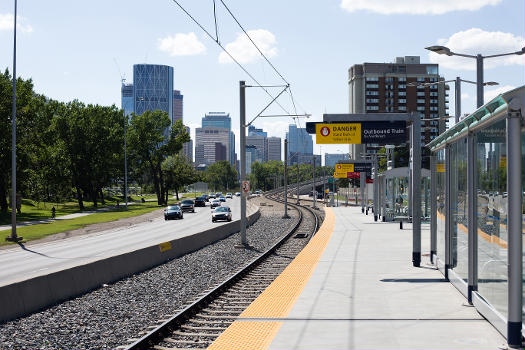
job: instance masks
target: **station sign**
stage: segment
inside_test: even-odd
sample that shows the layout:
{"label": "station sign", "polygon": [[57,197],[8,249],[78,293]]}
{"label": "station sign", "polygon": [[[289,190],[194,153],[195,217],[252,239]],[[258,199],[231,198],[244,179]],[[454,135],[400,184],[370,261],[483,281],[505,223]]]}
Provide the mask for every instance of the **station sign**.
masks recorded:
{"label": "station sign", "polygon": [[371,172],[372,167],[372,163],[368,162],[354,162],[352,163],[337,163],[335,166],[335,170],[336,172],[340,171],[353,172]]}
{"label": "station sign", "polygon": [[408,136],[406,128],[406,121],[363,121],[361,122],[327,123],[317,122],[307,122],[306,128],[308,133],[316,134],[316,144],[397,144],[406,142]]}

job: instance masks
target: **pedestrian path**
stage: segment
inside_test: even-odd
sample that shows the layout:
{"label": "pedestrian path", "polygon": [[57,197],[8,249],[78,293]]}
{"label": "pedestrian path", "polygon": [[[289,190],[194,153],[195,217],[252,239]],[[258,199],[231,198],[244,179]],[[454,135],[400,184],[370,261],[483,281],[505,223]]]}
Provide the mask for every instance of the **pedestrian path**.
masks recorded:
{"label": "pedestrian path", "polygon": [[[52,222],[58,220],[66,220],[85,216],[90,215],[96,213],[105,212],[116,208],[116,206],[110,206],[102,208],[95,210],[87,211],[59,216],[57,216],[54,218],[42,219],[38,220],[34,220],[23,222],[18,222],[16,226],[17,228],[34,225],[38,224],[42,224]],[[11,229],[11,224],[6,225],[0,225],[0,231],[5,230]],[[134,203],[140,203],[140,201],[136,201],[132,202],[128,202],[129,204]],[[145,200],[148,201],[156,201],[156,199]],[[122,206],[125,204],[121,205]]]}
{"label": "pedestrian path", "polygon": [[[507,342],[465,299],[430,262],[424,254],[421,268],[412,266],[412,230],[409,224],[402,231],[396,223],[373,222],[373,217],[361,214],[360,208],[352,207],[326,208],[327,213],[323,226],[301,253],[287,268],[239,317],[208,349],[215,349],[326,350],[357,349],[441,350],[456,349],[496,350]],[[423,225],[423,252],[429,252],[429,229]]]}

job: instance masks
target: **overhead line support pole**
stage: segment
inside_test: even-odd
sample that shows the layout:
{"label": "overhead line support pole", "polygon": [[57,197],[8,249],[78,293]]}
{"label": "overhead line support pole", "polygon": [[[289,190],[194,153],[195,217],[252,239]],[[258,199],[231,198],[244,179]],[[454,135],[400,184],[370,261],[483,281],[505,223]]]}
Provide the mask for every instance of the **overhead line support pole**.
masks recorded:
{"label": "overhead line support pole", "polygon": [[[246,179],[246,122],[245,91],[245,81],[240,81],[240,149],[240,175],[241,185]],[[246,235],[246,198],[248,194],[241,189],[241,207],[240,234],[241,240],[240,245],[244,247],[248,245]]]}

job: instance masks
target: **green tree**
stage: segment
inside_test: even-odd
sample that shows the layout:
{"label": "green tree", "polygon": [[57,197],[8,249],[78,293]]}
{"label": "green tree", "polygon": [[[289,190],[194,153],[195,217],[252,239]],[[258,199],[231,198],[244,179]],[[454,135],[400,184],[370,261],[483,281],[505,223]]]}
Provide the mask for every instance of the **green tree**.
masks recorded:
{"label": "green tree", "polygon": [[172,126],[169,135],[166,131],[170,126],[171,123],[167,112],[158,110],[154,111],[147,111],[140,115],[132,114],[128,132],[128,143],[131,157],[134,161],[135,166],[143,171],[148,171],[153,181],[154,187],[159,205],[166,204],[165,200],[167,190],[162,170],[162,163],[168,156],[177,154],[182,148],[184,143],[189,141],[189,136],[184,127],[181,120],[176,121]]}
{"label": "green tree", "polygon": [[226,190],[234,188],[237,183],[237,179],[238,177],[237,172],[233,166],[227,161],[223,160],[210,165],[206,171],[205,177],[207,182],[215,189],[224,189]]}
{"label": "green tree", "polygon": [[[0,209],[3,213],[8,211],[8,204],[7,199],[10,187],[11,161],[11,157],[12,149],[11,145],[12,133],[12,78],[7,68],[0,76]],[[17,77],[16,94],[17,112],[17,190],[21,189],[28,173],[21,170],[27,169],[28,164],[27,145],[33,144],[30,135],[33,135],[32,112],[30,107],[33,96],[33,84],[31,79],[26,80]]]}
{"label": "green tree", "polygon": [[[169,156],[163,161],[161,166],[167,189],[171,189],[175,191],[177,200],[179,199],[179,190],[184,186],[196,182],[198,175],[193,167],[180,152],[174,156]],[[167,197],[168,191],[166,191],[165,203],[167,203],[168,198]]]}
{"label": "green tree", "polygon": [[102,187],[108,184],[121,170],[123,154],[123,125],[124,119],[122,111],[113,106],[109,107],[104,107],[96,105],[86,105],[76,100],[65,105],[59,105],[55,113],[51,128],[56,136],[59,158],[65,162],[70,172],[72,186],[76,189],[77,197],[80,209],[84,209],[83,199],[88,196],[96,207],[102,191]]}

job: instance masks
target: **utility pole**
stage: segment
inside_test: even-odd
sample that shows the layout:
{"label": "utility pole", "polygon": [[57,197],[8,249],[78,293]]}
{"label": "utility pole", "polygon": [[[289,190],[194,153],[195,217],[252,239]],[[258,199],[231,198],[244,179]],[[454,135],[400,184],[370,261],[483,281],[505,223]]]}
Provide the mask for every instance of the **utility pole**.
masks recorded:
{"label": "utility pole", "polygon": [[[240,81],[240,149],[240,175],[241,187],[246,179],[246,136],[245,132],[246,125],[246,121],[245,92],[245,81]],[[245,247],[248,245],[246,235],[246,197],[249,193],[245,193],[243,188],[241,188],[241,208],[240,233],[241,239],[240,246]]]}
{"label": "utility pole", "polygon": [[323,202],[325,206],[326,204],[326,156],[325,159],[325,167],[323,169]]}
{"label": "utility pole", "polygon": [[299,187],[299,164],[297,164],[297,179],[296,177],[297,183],[297,199],[296,204],[300,204],[300,200],[299,198],[300,194]]}
{"label": "utility pole", "polygon": [[14,26],[13,30],[14,32],[13,55],[13,84],[12,115],[12,163],[11,161],[12,169],[12,173],[11,177],[12,185],[11,207],[12,211],[11,223],[12,225],[11,236],[5,238],[7,241],[18,242],[22,240],[22,237],[18,237],[16,232],[17,198],[16,169],[16,36],[17,14],[17,0],[14,0]]}
{"label": "utility pole", "polygon": [[289,140],[285,139],[284,146],[284,153],[285,157],[284,166],[284,213],[283,218],[291,218],[288,214],[287,202],[288,178],[287,164],[288,162],[288,141]]}

